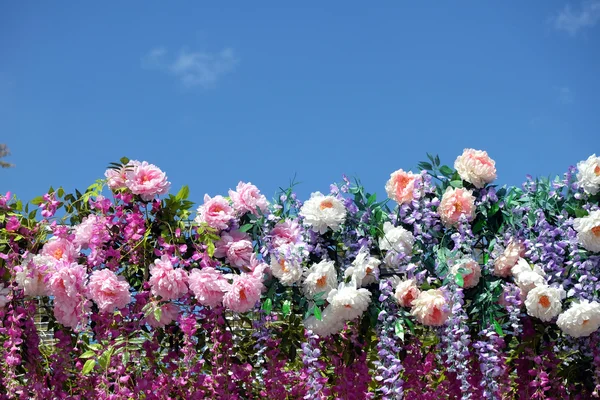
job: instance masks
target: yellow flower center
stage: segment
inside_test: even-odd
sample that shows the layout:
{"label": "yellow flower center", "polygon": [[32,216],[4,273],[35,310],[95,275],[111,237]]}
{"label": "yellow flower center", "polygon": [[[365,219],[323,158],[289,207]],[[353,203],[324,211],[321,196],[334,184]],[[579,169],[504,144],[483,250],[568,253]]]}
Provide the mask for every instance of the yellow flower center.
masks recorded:
{"label": "yellow flower center", "polygon": [[61,248],[57,249],[56,249],[52,255],[55,259],[60,260],[62,257],[64,253],[63,249],[59,249]]}
{"label": "yellow flower center", "polygon": [[582,324],[584,326],[588,324],[589,323],[589,319],[585,319]]}
{"label": "yellow flower center", "polygon": [[323,200],[320,205],[320,209],[322,210],[330,208],[333,208],[333,203],[331,200],[327,199],[325,200]]}
{"label": "yellow flower center", "polygon": [[344,308],[350,309],[353,307],[349,304],[347,304],[343,306],[346,307]]}
{"label": "yellow flower center", "polygon": [[288,270],[284,259],[280,259],[282,260],[279,260],[279,264],[281,267],[283,272],[287,272]]}
{"label": "yellow flower center", "polygon": [[600,165],[597,165],[594,170],[594,173],[598,176],[600,176]]}
{"label": "yellow flower center", "polygon": [[366,272],[367,274],[371,274],[373,270],[371,267],[367,267]]}
{"label": "yellow flower center", "polygon": [[591,229],[592,232],[596,237],[600,237],[600,225],[598,226],[596,226]]}
{"label": "yellow flower center", "polygon": [[539,298],[538,302],[542,307],[547,308],[550,306],[550,301],[548,297],[549,296],[543,295]]}
{"label": "yellow flower center", "polygon": [[240,288],[239,294],[240,300],[245,301],[247,300],[246,293],[245,294],[245,290],[243,287],[241,290]]}
{"label": "yellow flower center", "polygon": [[323,276],[318,279],[317,280],[317,287],[322,288],[326,285],[327,277],[325,276]]}

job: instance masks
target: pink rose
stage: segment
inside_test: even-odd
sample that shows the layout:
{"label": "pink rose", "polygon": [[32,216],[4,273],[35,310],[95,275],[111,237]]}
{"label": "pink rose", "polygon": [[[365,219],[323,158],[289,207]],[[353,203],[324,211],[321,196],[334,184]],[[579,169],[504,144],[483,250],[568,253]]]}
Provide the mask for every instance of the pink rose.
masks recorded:
{"label": "pink rose", "polygon": [[215,243],[215,251],[214,256],[218,258],[226,257],[230,264],[239,268],[248,266],[253,253],[253,246],[249,236],[245,233],[236,230],[229,232],[224,232],[221,237],[221,240]]}
{"label": "pink rose", "polygon": [[475,198],[472,194],[472,191],[462,188],[454,188],[448,187],[444,193],[438,209],[442,222],[447,227],[454,226],[458,224],[462,216],[466,217],[467,221],[473,220],[475,216]]}
{"label": "pink rose", "polygon": [[89,244],[95,242],[106,242],[110,237],[107,228],[107,221],[106,217],[91,214],[84,218],[80,224],[74,227],[75,238],[73,242],[75,245],[85,249],[89,248]]}
{"label": "pink rose", "polygon": [[222,273],[211,267],[206,267],[202,269],[193,269],[190,274],[188,280],[190,289],[194,294],[199,303],[205,306],[215,307],[222,303],[224,294],[223,289],[228,284],[227,280]]}
{"label": "pink rose", "polygon": [[113,272],[107,269],[94,271],[91,275],[88,285],[88,296],[98,305],[100,312],[111,312],[115,309],[120,309],[125,307],[131,300],[131,296],[129,290],[130,286],[123,276],[118,276]]}
{"label": "pink rose", "polygon": [[263,287],[261,280],[250,274],[241,273],[241,275],[233,275],[232,278],[233,282],[225,287],[225,294],[223,300],[224,306],[233,311],[238,312],[246,312],[251,310],[256,304],[260,298]]}
{"label": "pink rose", "polygon": [[501,277],[507,277],[511,274],[511,270],[517,263],[519,259],[525,255],[525,249],[524,245],[517,241],[511,241],[504,251],[502,255],[495,260],[494,265],[494,275]]}
{"label": "pink rose", "polygon": [[292,219],[288,219],[278,223],[276,225],[270,232],[271,239],[271,243],[274,249],[277,249],[283,246],[288,245],[303,245],[302,236],[302,231],[300,226],[296,220]]}
{"label": "pink rose", "polygon": [[143,201],[151,201],[155,196],[168,193],[170,186],[165,173],[156,166],[145,161],[140,163],[132,162],[133,168],[127,167],[125,184],[130,191],[134,194],[140,195]]}
{"label": "pink rose", "polygon": [[421,292],[419,296],[412,303],[413,307],[411,313],[416,319],[420,323],[427,326],[440,326],[444,324],[448,318],[451,312],[450,307],[444,294],[441,289],[432,289]]}
{"label": "pink rose", "polygon": [[404,204],[412,201],[414,197],[414,188],[416,179],[420,175],[416,175],[409,171],[409,172],[399,169],[391,174],[390,178],[386,184],[385,188],[389,198],[395,201],[399,204]]}
{"label": "pink rose", "polygon": [[459,269],[463,268],[466,272],[461,273],[463,278],[463,287],[466,289],[474,287],[478,284],[481,276],[481,269],[479,265],[475,260],[471,259],[461,260],[452,266],[450,273],[453,275],[452,279],[459,273]]}
{"label": "pink rose", "polygon": [[157,320],[154,312],[151,312],[146,318],[146,322],[151,326],[155,328],[163,327],[169,324],[173,321],[177,319],[179,312],[179,307],[172,303],[166,303],[160,306],[161,311],[159,320]]}
{"label": "pink rose", "polygon": [[43,246],[40,254],[45,256],[49,256],[53,258],[57,261],[68,263],[72,263],[77,259],[78,255],[78,248],[72,243],[68,239],[56,237],[53,237],[47,242]]}
{"label": "pink rose", "polygon": [[234,217],[234,211],[227,200],[222,196],[218,195],[212,198],[205,193],[204,200],[204,204],[197,209],[197,216],[195,220],[198,224],[205,223],[213,228],[221,230],[227,229],[230,222]]}
{"label": "pink rose", "polygon": [[168,256],[164,255],[159,259],[156,259],[154,263],[150,265],[150,276],[149,283],[151,287],[151,291],[153,295],[158,296],[165,300],[175,300],[184,295],[188,292],[187,283],[187,274],[185,270],[181,268],[174,268]]}
{"label": "pink rose", "polygon": [[229,195],[233,203],[234,208],[238,214],[243,214],[247,212],[258,215],[257,209],[260,209],[264,213],[267,209],[268,203],[264,195],[261,195],[257,187],[249,182],[247,184],[240,181],[237,186],[235,191],[229,190]]}
{"label": "pink rose", "polygon": [[477,188],[481,188],[496,179],[495,161],[489,157],[486,151],[482,151],[471,149],[464,149],[463,154],[458,157],[455,161],[454,166],[460,176],[463,180],[472,184]]}
{"label": "pink rose", "polygon": [[405,307],[411,307],[415,299],[419,296],[421,292],[417,286],[414,279],[408,279],[400,282],[397,286],[394,295],[400,306]]}
{"label": "pink rose", "polygon": [[60,264],[52,273],[48,281],[48,290],[54,298],[54,312],[55,316],[60,323],[71,328],[76,329],[87,321],[87,314],[89,311],[89,302],[85,299],[84,295],[86,291],[85,286],[85,282],[87,278],[87,272],[84,266],[74,263],[69,264]]}

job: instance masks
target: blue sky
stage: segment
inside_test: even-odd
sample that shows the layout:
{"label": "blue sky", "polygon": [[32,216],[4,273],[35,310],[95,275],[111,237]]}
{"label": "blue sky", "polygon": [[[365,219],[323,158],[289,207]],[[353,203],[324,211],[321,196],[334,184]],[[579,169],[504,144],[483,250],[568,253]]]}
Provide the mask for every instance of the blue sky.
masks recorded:
{"label": "blue sky", "polygon": [[292,5],[288,2],[238,2],[227,7],[206,2],[184,1],[169,4],[158,1],[98,2],[0,2],[0,141],[9,145],[16,168],[0,170],[0,192],[10,190],[26,201],[45,192],[50,185],[84,189],[102,175],[108,163],[125,156],[154,163],[167,172],[175,192],[182,184],[190,185],[192,201],[201,202],[204,193],[224,194],[241,180],[254,182],[269,198],[296,175],[303,198],[313,191],[327,191],[330,182],[339,181],[343,173],[360,178],[368,189],[382,195],[390,173],[399,168],[412,169],[431,152],[450,165],[466,146],[486,150],[496,160],[499,184],[520,184],[526,175],[555,175],[600,149],[600,0],[567,2],[548,0],[524,2],[401,2],[383,1],[369,7],[363,2],[329,2],[324,6]]}

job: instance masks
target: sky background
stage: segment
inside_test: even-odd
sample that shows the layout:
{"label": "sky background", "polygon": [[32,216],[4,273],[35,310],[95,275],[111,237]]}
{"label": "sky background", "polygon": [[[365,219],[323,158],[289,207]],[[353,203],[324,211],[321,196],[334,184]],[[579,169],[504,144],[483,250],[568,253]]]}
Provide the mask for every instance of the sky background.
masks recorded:
{"label": "sky background", "polygon": [[384,184],[392,171],[413,169],[428,153],[437,154],[450,166],[465,147],[486,150],[496,162],[499,184],[519,185],[528,173],[536,176],[561,174],[570,166],[600,150],[600,1],[545,1],[377,2],[377,8],[364,2],[336,1],[314,7],[273,1],[233,3],[228,7],[198,1],[59,2],[0,1],[0,142],[8,145],[15,168],[0,170],[0,192],[11,191],[26,201],[47,191],[50,185],[84,189],[103,175],[108,163],[124,156],[156,164],[167,173],[174,192],[188,183],[193,201],[202,202],[203,193],[224,194],[241,180],[254,182],[269,198],[296,175],[299,193],[304,199],[313,191],[327,191],[331,182],[340,181],[343,173],[360,178],[369,191],[385,196]]}

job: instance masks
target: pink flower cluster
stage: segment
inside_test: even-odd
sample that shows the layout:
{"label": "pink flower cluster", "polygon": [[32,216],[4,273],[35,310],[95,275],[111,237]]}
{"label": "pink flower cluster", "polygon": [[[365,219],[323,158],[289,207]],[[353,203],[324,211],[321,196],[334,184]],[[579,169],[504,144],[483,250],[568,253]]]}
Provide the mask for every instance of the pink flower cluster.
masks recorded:
{"label": "pink flower cluster", "polygon": [[105,174],[109,188],[113,191],[126,188],[130,190],[133,194],[138,195],[145,201],[151,201],[156,195],[167,194],[170,188],[170,182],[168,182],[166,174],[156,166],[145,161],[141,162],[134,160],[117,170],[113,169],[108,169]]}
{"label": "pink flower cluster", "polygon": [[213,228],[219,230],[223,230],[228,228],[231,221],[235,216],[234,214],[234,210],[229,203],[224,197],[219,195],[212,198],[207,194],[204,195],[204,204],[198,207],[197,212],[197,216],[194,220],[199,224],[204,223]]}
{"label": "pink flower cluster", "polygon": [[101,312],[111,312],[115,309],[120,309],[125,307],[131,300],[131,296],[129,290],[129,285],[122,276],[117,277],[115,273],[107,269],[94,271],[91,275],[88,285],[88,295],[98,306]]}
{"label": "pink flower cluster", "polygon": [[462,188],[456,188],[448,187],[442,197],[438,210],[443,224],[448,227],[457,225],[462,218],[466,218],[466,221],[470,221],[474,219],[476,210],[475,203],[475,198],[472,193],[472,191]]}
{"label": "pink flower cluster", "polygon": [[472,184],[477,188],[483,188],[485,184],[490,183],[496,179],[496,173],[495,162],[488,155],[486,151],[483,151],[471,149],[465,149],[462,155],[459,156],[455,161],[454,166],[460,176],[463,180]]}
{"label": "pink flower cluster", "polygon": [[264,195],[262,195],[257,187],[249,182],[245,183],[240,181],[237,186],[235,191],[229,190],[229,195],[233,204],[235,211],[241,215],[247,212],[257,215],[259,210],[263,213],[267,212],[268,203]]}
{"label": "pink flower cluster", "polygon": [[89,301],[83,296],[86,291],[85,284],[88,276],[85,267],[76,263],[62,263],[57,266],[55,271],[51,274],[48,283],[49,290],[54,298],[54,312],[55,316],[60,323],[75,330],[86,324],[89,307]]}
{"label": "pink flower cluster", "polygon": [[246,267],[249,265],[253,252],[253,246],[249,235],[238,230],[234,230],[229,232],[225,232],[221,235],[221,239],[215,244],[216,247],[214,256],[218,258],[226,258],[229,264],[239,268]]}
{"label": "pink flower cluster", "polygon": [[152,294],[156,296],[160,296],[163,300],[175,300],[186,294],[188,291],[187,283],[188,277],[186,271],[181,268],[174,268],[169,256],[163,255],[160,259],[156,259],[154,263],[150,265],[150,277],[149,282]]}

